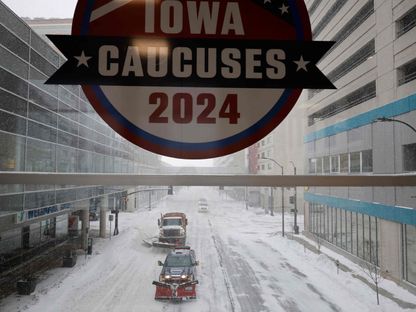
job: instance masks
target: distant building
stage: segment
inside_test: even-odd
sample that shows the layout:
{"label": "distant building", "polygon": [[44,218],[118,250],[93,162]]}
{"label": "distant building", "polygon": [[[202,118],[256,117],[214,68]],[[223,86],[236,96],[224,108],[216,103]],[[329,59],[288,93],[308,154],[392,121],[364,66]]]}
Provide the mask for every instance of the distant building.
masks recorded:
{"label": "distant building", "polygon": [[45,39],[47,34],[71,34],[72,24],[72,19],[56,19],[52,18],[50,19],[36,18],[34,19],[26,19],[24,20],[31,28],[34,31]]}

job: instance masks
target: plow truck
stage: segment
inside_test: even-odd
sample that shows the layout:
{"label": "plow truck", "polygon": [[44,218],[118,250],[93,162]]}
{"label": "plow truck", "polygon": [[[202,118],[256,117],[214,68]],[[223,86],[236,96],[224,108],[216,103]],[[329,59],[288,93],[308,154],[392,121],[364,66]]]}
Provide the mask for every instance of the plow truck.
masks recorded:
{"label": "plow truck", "polygon": [[180,212],[169,212],[161,215],[160,219],[158,219],[159,235],[157,239],[152,242],[152,245],[156,247],[173,248],[179,246],[184,246],[186,243],[186,229],[188,222],[185,214]]}

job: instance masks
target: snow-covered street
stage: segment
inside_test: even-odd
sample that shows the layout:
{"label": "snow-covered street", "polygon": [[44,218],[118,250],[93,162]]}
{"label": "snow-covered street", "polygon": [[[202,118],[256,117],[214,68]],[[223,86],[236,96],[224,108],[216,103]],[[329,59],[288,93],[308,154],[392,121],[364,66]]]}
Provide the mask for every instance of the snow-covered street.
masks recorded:
{"label": "snow-covered street", "polygon": [[[169,196],[151,211],[141,210],[134,213],[121,213],[119,222],[120,234],[110,239],[94,239],[93,255],[79,258],[74,268],[60,268],[50,271],[37,286],[36,291],[30,296],[11,295],[0,304],[0,311],[14,312],[21,311],[39,312],[72,311],[82,312],[123,311],[155,312],[164,311],[205,312],[316,311],[410,311],[416,307],[416,297],[407,291],[388,280],[383,280],[380,286],[408,305],[409,309],[384,296],[380,296],[380,306],[376,305],[376,295],[372,289],[353,275],[365,276],[364,272],[355,264],[323,247],[321,255],[310,251],[294,240],[282,237],[280,231],[280,215],[270,216],[259,208],[245,208],[245,204],[227,198],[216,188],[189,187],[178,191],[176,195]],[[157,220],[161,212],[181,211],[186,213],[189,219],[187,242],[195,251],[199,261],[198,274],[197,299],[178,303],[154,301],[155,286],[151,282],[158,279],[160,268],[157,264],[158,260],[164,261],[166,250],[147,246],[143,240],[158,233]],[[209,213],[199,213],[197,202],[202,196],[208,200]],[[336,268],[335,263],[326,255],[331,255],[353,271],[347,272]],[[291,221],[286,221],[289,233]]]}

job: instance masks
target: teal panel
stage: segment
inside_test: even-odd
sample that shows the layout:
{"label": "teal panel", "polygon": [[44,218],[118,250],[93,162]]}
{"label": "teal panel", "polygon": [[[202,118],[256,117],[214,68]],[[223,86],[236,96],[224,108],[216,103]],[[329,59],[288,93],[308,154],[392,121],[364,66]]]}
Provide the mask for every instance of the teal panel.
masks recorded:
{"label": "teal panel", "polygon": [[393,102],[384,106],[370,111],[356,116],[345,121],[340,122],[317,131],[307,134],[304,138],[304,142],[306,143],[343,132],[370,124],[376,119],[380,117],[385,117],[390,118],[407,113],[411,111],[416,110],[416,94],[407,97]]}
{"label": "teal panel", "polygon": [[327,205],[331,207],[344,209],[349,211],[356,212],[403,224],[407,224],[416,226],[416,209],[396,206],[391,206],[377,203],[341,198],[311,193],[304,193],[304,199],[309,202]]}

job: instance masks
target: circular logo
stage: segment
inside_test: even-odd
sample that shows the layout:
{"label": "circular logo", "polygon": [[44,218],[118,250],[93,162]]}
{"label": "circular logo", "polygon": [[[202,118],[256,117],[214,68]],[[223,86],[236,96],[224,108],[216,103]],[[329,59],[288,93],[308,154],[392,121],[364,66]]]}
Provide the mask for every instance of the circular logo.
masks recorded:
{"label": "circular logo", "polygon": [[[75,73],[68,76],[67,83],[79,83],[91,104],[101,117],[119,134],[131,142],[149,151],[166,156],[188,159],[201,159],[222,156],[241,150],[255,143],[269,133],[287,116],[305,87],[325,88],[312,76],[322,76],[315,65],[328,47],[312,47],[310,22],[304,2],[296,0],[185,1],[163,0],[80,0],[75,10],[71,39],[62,50],[68,58],[67,66]],[[59,48],[59,38],[51,38]]]}

